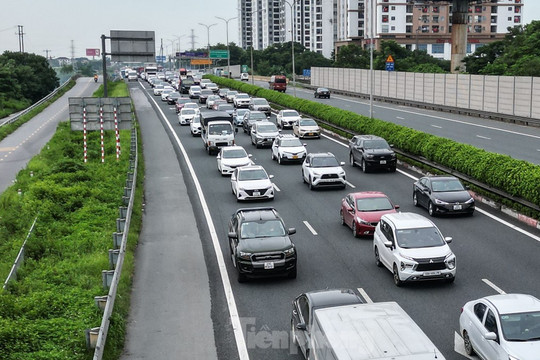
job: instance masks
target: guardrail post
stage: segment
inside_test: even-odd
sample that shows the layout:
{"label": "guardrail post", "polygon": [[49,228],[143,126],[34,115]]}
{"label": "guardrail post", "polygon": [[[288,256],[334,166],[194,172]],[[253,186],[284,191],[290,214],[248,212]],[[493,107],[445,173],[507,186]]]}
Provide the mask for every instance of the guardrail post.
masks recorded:
{"label": "guardrail post", "polygon": [[95,349],[96,347],[97,342],[99,333],[99,327],[94,327],[96,328],[87,329],[85,330],[86,344],[88,349]]}
{"label": "guardrail post", "polygon": [[113,247],[116,249],[120,248],[122,240],[123,234],[123,232],[114,232],[113,235]]}
{"label": "guardrail post", "polygon": [[107,289],[111,286],[113,277],[114,275],[114,270],[102,270],[102,278],[103,286],[106,290]]}
{"label": "guardrail post", "polygon": [[109,249],[108,253],[109,255],[109,263],[110,269],[115,269],[117,263],[120,250],[118,249]]}
{"label": "guardrail post", "polygon": [[108,295],[104,295],[106,296],[95,296],[94,299],[96,305],[100,310],[104,311],[108,299]]}
{"label": "guardrail post", "polygon": [[119,207],[119,217],[122,219],[126,219],[127,215],[127,207]]}
{"label": "guardrail post", "polygon": [[117,232],[124,232],[125,228],[125,219],[123,219],[117,218],[116,221],[117,228]]}

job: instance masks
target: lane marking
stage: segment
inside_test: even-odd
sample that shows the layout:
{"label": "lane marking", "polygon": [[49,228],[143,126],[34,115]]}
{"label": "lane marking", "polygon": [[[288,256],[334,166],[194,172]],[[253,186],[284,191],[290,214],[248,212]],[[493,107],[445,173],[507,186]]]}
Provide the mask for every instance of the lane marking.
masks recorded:
{"label": "lane marking", "polygon": [[303,221],[304,225],[308,228],[313,235],[318,235],[318,234],[314,229],[307,221]]}
{"label": "lane marking", "polygon": [[435,128],[442,129],[442,126],[431,124],[430,126]]}
{"label": "lane marking", "polygon": [[9,152],[14,150],[17,149],[18,145],[14,147],[6,147],[0,148],[0,152]]}
{"label": "lane marking", "polygon": [[476,135],[477,138],[486,139],[487,140],[491,140],[491,138],[479,135]]}
{"label": "lane marking", "polygon": [[404,117],[398,116],[396,116],[396,119],[403,120],[404,120]]}
{"label": "lane marking", "polygon": [[367,304],[368,303],[373,303],[373,300],[371,299],[363,288],[357,288],[357,289],[362,297],[363,297]]}
{"label": "lane marking", "polygon": [[[198,194],[203,212],[206,219],[215,253],[220,275],[226,298],[235,339],[240,360],[249,360],[249,356],[246,342],[244,338],[242,327],[232,288],[226,267],[225,262],[217,234],[203,190],[186,150],[183,145],[174,129],[161,109],[153,98],[147,96],[154,104],[164,120],[166,125],[174,138],[183,156],[192,178]],[[143,84],[139,83],[142,89],[145,90]]]}
{"label": "lane marking", "polygon": [[346,184],[352,188],[356,188],[356,186],[347,181],[345,181]]}
{"label": "lane marking", "polygon": [[274,189],[279,192],[280,191],[281,191],[277,186],[275,183],[272,183]]}
{"label": "lane marking", "polygon": [[500,294],[506,294],[506,292],[504,291],[489,280],[487,279],[483,279],[481,280],[493,289]]}

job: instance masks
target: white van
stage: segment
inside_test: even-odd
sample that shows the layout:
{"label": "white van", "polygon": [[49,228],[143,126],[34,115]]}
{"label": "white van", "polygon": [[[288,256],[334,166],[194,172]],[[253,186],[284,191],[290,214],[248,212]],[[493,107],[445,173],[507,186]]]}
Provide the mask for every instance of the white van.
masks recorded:
{"label": "white van", "polygon": [[[384,360],[444,360],[444,357],[427,336],[405,311],[395,302],[373,303],[349,305],[317,309],[313,313],[312,324],[310,328],[309,351],[307,358],[321,360],[367,360],[371,359]],[[301,331],[300,326],[294,331]]]}

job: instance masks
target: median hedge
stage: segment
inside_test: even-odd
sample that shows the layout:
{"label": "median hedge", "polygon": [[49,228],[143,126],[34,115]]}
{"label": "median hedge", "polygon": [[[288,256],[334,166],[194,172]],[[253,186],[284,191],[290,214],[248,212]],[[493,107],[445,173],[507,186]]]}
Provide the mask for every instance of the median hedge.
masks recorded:
{"label": "median hedge", "polygon": [[424,157],[433,162],[458,171],[492,187],[540,206],[540,166],[521,160],[514,159],[507,155],[492,153],[466,144],[462,144],[455,141],[421,132],[413,129],[360,115],[356,113],[305,99],[298,98],[282,93],[234,80],[213,76],[208,76],[215,82],[223,87],[233,88],[257,97],[263,97],[274,103],[287,108],[293,108],[303,113],[352,131],[359,134],[374,134],[382,137],[403,151],[413,155]]}
{"label": "median hedge", "polygon": [[[101,163],[100,136],[98,131],[88,132],[88,163],[83,162],[83,133],[71,131],[68,122],[61,122],[53,137],[40,153],[17,176],[16,184],[7,189],[0,197],[0,278],[3,283],[33,220],[37,216],[36,228],[27,243],[24,265],[19,268],[16,281],[10,282],[6,291],[0,291],[0,360],[56,360],[91,359],[94,351],[86,349],[85,330],[101,325],[102,313],[94,303],[94,297],[107,294],[108,290],[103,289],[101,271],[109,269],[108,249],[112,248],[112,234],[116,229],[116,221],[118,217],[129,167],[130,130],[120,130],[122,153],[119,161],[115,160],[116,142],[114,131],[105,131],[105,163]],[[124,265],[107,341],[105,359],[116,359],[122,351],[128,312],[134,249],[138,238],[141,221],[142,185],[144,170],[140,156],[136,198]],[[119,96],[128,96],[127,88],[120,83],[116,87]]]}

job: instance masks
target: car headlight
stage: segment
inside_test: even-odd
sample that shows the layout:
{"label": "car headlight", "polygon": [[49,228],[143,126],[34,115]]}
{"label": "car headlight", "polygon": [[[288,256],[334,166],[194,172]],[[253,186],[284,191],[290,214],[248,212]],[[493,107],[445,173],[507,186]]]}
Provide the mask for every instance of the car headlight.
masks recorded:
{"label": "car headlight", "polygon": [[414,259],[412,257],[405,255],[404,254],[400,252],[399,255],[402,258],[410,261],[414,261]]}
{"label": "car headlight", "polygon": [[367,221],[359,217],[357,217],[357,222],[359,222],[361,224],[365,225],[369,225],[371,224]]}
{"label": "car headlight", "polygon": [[251,258],[252,253],[251,255],[251,253],[247,252],[240,251],[238,254],[238,257],[245,260],[250,260]]}
{"label": "car headlight", "polygon": [[370,154],[365,154],[365,156],[367,159],[371,159],[374,158],[374,155]]}
{"label": "car headlight", "polygon": [[454,255],[454,254],[451,253],[446,257],[445,261],[447,265],[448,269],[452,270],[455,269],[456,265],[456,259]]}
{"label": "car headlight", "polygon": [[345,177],[346,174],[345,171],[342,171],[337,174],[341,177]]}
{"label": "car headlight", "polygon": [[471,197],[471,198],[464,203],[469,204],[470,204],[475,202],[474,198]]}
{"label": "car headlight", "polygon": [[285,250],[284,253],[286,257],[290,257],[294,256],[295,252],[295,248],[293,247],[290,248]]}
{"label": "car headlight", "polygon": [[436,204],[441,205],[448,205],[448,202],[443,201],[439,199],[434,199]]}
{"label": "car headlight", "polygon": [[317,172],[314,172],[312,173],[314,177],[320,177],[321,175],[321,174]]}

